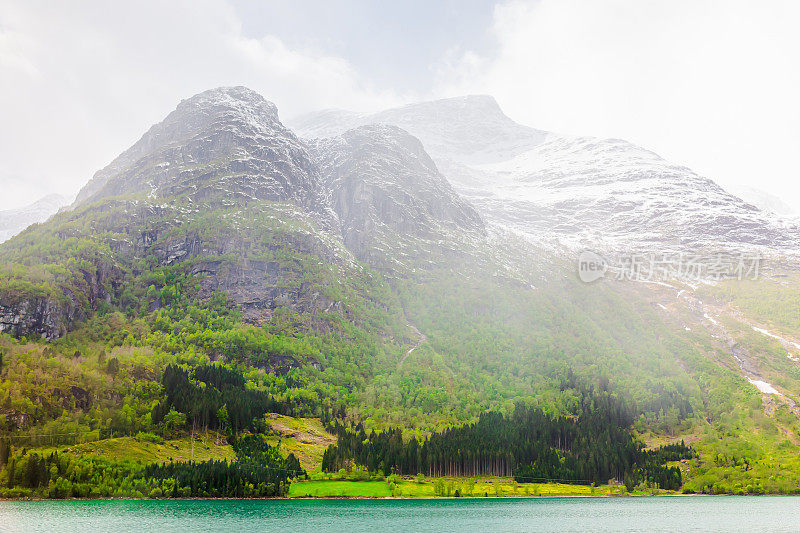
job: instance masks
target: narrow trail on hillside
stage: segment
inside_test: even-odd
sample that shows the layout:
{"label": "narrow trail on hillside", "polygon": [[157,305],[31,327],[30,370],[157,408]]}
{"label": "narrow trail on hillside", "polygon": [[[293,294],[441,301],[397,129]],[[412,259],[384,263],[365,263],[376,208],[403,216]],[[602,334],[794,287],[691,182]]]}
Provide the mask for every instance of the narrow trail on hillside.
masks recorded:
{"label": "narrow trail on hillside", "polygon": [[419,331],[414,325],[408,323],[407,326],[414,332],[418,339],[416,344],[406,352],[398,364],[398,368],[400,368],[409,355],[415,350],[424,342],[427,340],[427,336]]}

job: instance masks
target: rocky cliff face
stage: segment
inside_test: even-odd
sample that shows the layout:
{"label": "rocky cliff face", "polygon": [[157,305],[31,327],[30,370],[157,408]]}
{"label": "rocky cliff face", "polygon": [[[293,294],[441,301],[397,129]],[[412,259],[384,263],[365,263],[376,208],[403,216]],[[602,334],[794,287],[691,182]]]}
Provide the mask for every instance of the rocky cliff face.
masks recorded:
{"label": "rocky cliff face", "polygon": [[261,217],[236,211],[225,213],[226,223],[216,225],[212,231],[189,230],[176,235],[168,232],[156,240],[148,250],[163,265],[185,265],[185,270],[200,282],[199,298],[204,299],[217,292],[223,293],[240,308],[245,318],[254,323],[261,323],[269,320],[276,309],[284,307],[302,315],[314,315],[339,308],[337,302],[324,295],[320,289],[324,273],[321,267],[327,265],[343,276],[348,276],[351,266],[352,256],[310,217],[293,211],[288,207],[258,205],[249,207],[267,218],[273,217],[280,220],[281,224],[266,222]]}
{"label": "rocky cliff face", "polygon": [[357,128],[335,137],[318,141],[313,145],[314,155],[319,164],[329,195],[332,208],[339,217],[345,245],[361,258],[367,261],[378,244],[404,238],[432,239],[443,230],[482,232],[483,222],[475,210],[460,198],[441,174],[418,140],[400,128],[382,125],[372,125]]}
{"label": "rocky cliff face", "polygon": [[111,303],[112,293],[120,288],[121,272],[116,268],[101,261],[93,265],[83,264],[75,268],[73,284],[58,287],[36,288],[32,290],[28,287],[20,289],[5,287],[0,288],[0,331],[16,336],[36,334],[46,339],[53,339],[61,336],[74,326],[76,322],[86,318],[103,303]]}
{"label": "rocky cliff face", "polygon": [[37,333],[43,338],[48,339],[58,338],[67,332],[68,328],[74,320],[74,310],[63,306],[59,305],[55,299],[44,297],[29,297],[16,301],[12,301],[7,297],[0,299],[0,332],[9,334],[16,337]]}

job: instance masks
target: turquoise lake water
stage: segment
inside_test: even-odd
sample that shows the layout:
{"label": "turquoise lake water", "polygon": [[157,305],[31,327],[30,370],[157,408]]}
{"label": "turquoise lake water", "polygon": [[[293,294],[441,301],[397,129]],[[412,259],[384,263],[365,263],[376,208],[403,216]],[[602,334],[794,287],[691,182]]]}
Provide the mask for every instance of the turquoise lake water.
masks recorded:
{"label": "turquoise lake water", "polygon": [[376,500],[219,500],[155,501],[82,501],[0,502],[0,531],[112,532],[133,531],[221,531],[241,533],[251,531],[376,533],[386,531],[428,532],[451,531],[467,532],[576,531],[800,531],[800,497],[715,497],[474,499]]}

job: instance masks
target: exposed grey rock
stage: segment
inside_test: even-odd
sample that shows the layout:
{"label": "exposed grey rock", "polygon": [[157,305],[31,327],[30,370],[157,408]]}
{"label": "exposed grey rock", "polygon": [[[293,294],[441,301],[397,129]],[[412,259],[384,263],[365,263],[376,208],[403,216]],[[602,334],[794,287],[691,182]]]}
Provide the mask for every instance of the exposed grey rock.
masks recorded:
{"label": "exposed grey rock", "polygon": [[52,339],[60,337],[67,331],[69,323],[74,319],[74,310],[58,304],[56,300],[45,297],[38,297],[34,298],[26,298],[13,302],[7,301],[6,299],[0,300],[0,332],[7,333],[16,337],[36,333],[47,339]]}
{"label": "exposed grey rock", "polygon": [[64,335],[76,322],[85,318],[99,306],[101,302],[110,303],[111,296],[107,289],[108,285],[115,291],[120,281],[120,271],[99,262],[93,269],[80,269],[80,293],[76,294],[69,290],[64,290],[63,294],[56,296],[25,292],[27,291],[0,293],[0,331],[16,336],[36,334],[46,339],[53,339]]}
{"label": "exposed grey rock", "polygon": [[431,239],[444,228],[459,231],[483,231],[483,222],[475,210],[456,193],[440,173],[418,139],[397,127],[381,125],[361,126],[334,138],[321,140],[313,144],[314,153],[326,182],[332,208],[339,217],[345,243],[358,257],[367,258],[377,235],[390,231],[396,235]]}

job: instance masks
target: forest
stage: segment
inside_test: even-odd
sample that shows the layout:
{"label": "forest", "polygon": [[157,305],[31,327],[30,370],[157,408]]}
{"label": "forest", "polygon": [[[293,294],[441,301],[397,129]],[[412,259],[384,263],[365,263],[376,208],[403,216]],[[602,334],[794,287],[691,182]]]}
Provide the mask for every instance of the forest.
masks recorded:
{"label": "forest", "polygon": [[261,435],[248,435],[234,441],[233,447],[236,453],[236,461],[175,462],[145,465],[128,462],[118,463],[97,459],[78,458],[55,451],[46,454],[21,448],[13,451],[6,441],[0,442],[0,465],[4,465],[5,487],[0,490],[5,497],[87,498],[100,497],[273,497],[286,495],[291,479],[305,477],[306,473],[300,466],[295,456],[282,457],[276,448],[269,445]]}
{"label": "forest", "polygon": [[352,461],[373,471],[405,475],[424,474],[430,476],[509,476],[520,482],[560,482],[590,484],[606,483],[613,477],[635,487],[643,479],[650,485],[669,490],[678,490],[682,484],[680,468],[664,466],[667,461],[677,461],[694,457],[694,451],[683,443],[668,445],[653,451],[646,451],[627,429],[631,423],[631,414],[608,391],[598,391],[577,385],[573,378],[562,387],[579,388],[580,402],[569,416],[549,416],[540,407],[518,404],[509,416],[494,411],[482,414],[477,422],[446,429],[419,441],[413,437],[405,441],[401,427],[369,432],[360,424],[353,428],[347,428],[337,422],[332,428],[339,441],[324,452],[322,468],[327,471],[337,471]]}
{"label": "forest", "polygon": [[170,364],[165,368],[162,379],[162,386],[167,398],[153,408],[151,419],[155,424],[161,423],[166,418],[181,413],[191,427],[217,430],[234,436],[244,430],[252,428],[254,421],[268,412],[279,412],[283,414],[292,415],[291,407],[276,400],[268,393],[262,390],[247,389],[245,380],[241,372],[218,364],[203,365],[195,367],[190,372],[174,364]]}

